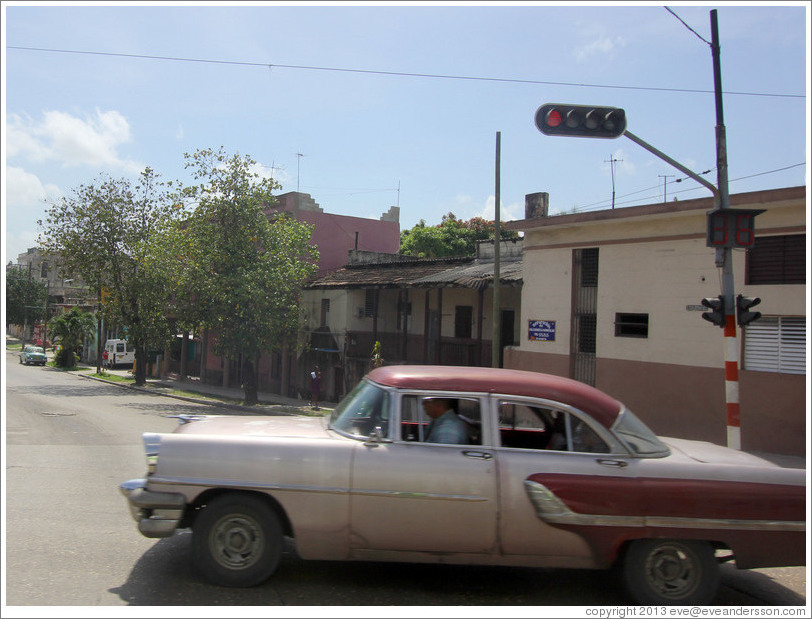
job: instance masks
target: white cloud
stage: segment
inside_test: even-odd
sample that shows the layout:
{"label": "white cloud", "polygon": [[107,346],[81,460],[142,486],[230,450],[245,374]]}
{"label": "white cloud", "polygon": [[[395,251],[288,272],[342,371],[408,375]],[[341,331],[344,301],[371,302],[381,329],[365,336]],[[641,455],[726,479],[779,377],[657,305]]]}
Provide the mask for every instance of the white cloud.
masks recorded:
{"label": "white cloud", "polygon": [[62,193],[56,185],[50,184],[43,185],[37,176],[19,167],[13,166],[7,166],[6,173],[6,201],[10,208],[16,209],[26,209],[41,205],[43,200],[58,197]]}
{"label": "white cloud", "polygon": [[145,166],[132,160],[121,158],[117,151],[121,145],[132,141],[129,123],[123,115],[116,111],[102,111],[97,109],[94,114],[81,118],[62,111],[46,111],[40,121],[14,114],[9,116],[8,131],[8,157],[23,157],[33,162],[56,161],[66,167],[83,166],[124,170],[131,173],[139,173]]}
{"label": "white cloud", "polygon": [[599,55],[611,58],[616,48],[625,46],[625,40],[621,37],[611,37],[604,35],[600,35],[588,43],[577,47],[574,52],[575,57],[578,62],[587,62],[594,56]]}
{"label": "white cloud", "polygon": [[[520,219],[519,213],[523,215],[524,209],[524,204],[516,204],[518,203],[508,204],[502,203],[500,206],[500,222],[510,221]],[[495,196],[491,195],[487,199],[485,204],[477,215],[489,221],[495,220]]]}

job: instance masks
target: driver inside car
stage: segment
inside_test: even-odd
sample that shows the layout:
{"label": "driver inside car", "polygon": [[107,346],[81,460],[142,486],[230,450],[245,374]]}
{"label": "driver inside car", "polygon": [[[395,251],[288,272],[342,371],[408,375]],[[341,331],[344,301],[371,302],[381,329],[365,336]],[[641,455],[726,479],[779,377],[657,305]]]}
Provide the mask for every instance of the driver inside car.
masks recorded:
{"label": "driver inside car", "polygon": [[453,444],[466,444],[468,440],[468,429],[464,421],[459,418],[451,406],[450,400],[442,398],[425,398],[422,403],[426,413],[431,419],[427,429],[425,442]]}

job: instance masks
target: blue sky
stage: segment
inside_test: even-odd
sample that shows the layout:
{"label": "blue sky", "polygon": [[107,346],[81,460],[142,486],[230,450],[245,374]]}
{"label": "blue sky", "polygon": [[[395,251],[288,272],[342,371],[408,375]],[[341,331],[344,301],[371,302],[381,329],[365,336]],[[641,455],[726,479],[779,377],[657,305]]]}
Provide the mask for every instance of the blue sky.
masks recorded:
{"label": "blue sky", "polygon": [[[532,122],[537,108],[546,101],[610,105],[625,108],[630,131],[683,164],[716,184],[715,126],[710,11],[718,9],[731,193],[807,184],[809,3],[669,4],[685,25],[661,5],[563,4],[321,4],[96,4],[86,5],[3,2],[3,202],[5,263],[35,244],[44,199],[53,199],[100,176],[134,177],[148,165],[168,179],[187,179],[183,153],[210,147],[251,155],[289,191],[306,191],[329,213],[377,218],[391,206],[399,205],[402,230],[422,220],[434,225],[449,211],[464,219],[480,215],[493,219],[496,132],[501,134],[501,218],[522,219],[526,193],[548,191],[552,213],[611,208],[613,158],[616,207],[709,196],[708,191],[681,173],[627,139],[597,140],[542,136]],[[136,58],[131,56],[181,58],[189,61]]]}

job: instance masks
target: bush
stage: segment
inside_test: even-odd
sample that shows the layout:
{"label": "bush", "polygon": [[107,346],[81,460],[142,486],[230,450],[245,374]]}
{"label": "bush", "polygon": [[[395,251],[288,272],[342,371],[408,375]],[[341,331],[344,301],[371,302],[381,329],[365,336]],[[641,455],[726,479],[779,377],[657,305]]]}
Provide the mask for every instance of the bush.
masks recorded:
{"label": "bush", "polygon": [[64,347],[60,347],[57,352],[54,358],[55,365],[58,367],[75,367],[79,361],[79,357],[72,349],[68,349]]}

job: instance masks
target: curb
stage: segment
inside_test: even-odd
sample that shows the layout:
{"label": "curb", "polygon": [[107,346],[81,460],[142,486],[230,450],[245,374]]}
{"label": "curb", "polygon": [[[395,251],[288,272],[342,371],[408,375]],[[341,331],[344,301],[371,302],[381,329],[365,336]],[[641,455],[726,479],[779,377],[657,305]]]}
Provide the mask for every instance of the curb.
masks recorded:
{"label": "curb", "polygon": [[[154,395],[168,397],[188,402],[212,406],[222,407],[246,414],[278,416],[316,416],[303,413],[296,413],[284,410],[269,410],[268,407],[283,407],[288,406],[283,404],[259,404],[255,406],[249,406],[238,404],[234,404],[220,400],[213,396],[213,399],[207,399],[175,394],[164,391],[155,391],[151,390],[146,387],[127,384],[111,381],[77,372],[76,375],[86,379],[97,381],[105,384],[129,389],[131,390]],[[160,389],[168,389],[167,387],[159,386]]]}

